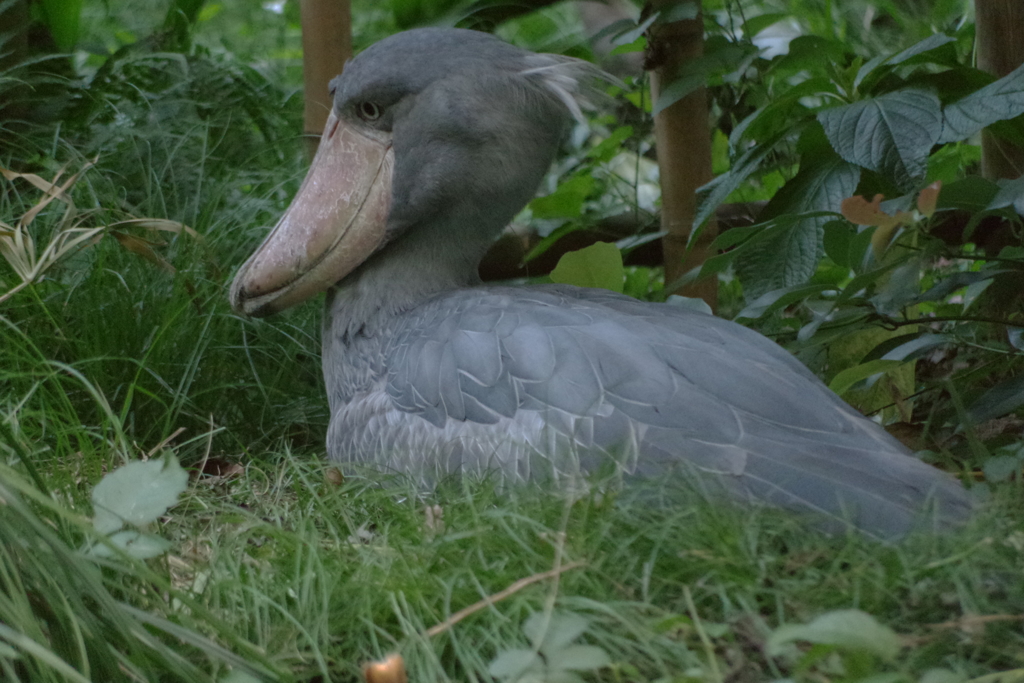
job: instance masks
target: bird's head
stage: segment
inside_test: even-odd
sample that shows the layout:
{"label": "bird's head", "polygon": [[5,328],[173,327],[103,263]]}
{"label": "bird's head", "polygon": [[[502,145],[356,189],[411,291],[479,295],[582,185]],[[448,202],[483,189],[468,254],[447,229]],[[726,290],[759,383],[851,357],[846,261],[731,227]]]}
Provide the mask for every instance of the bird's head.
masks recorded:
{"label": "bird's head", "polygon": [[530,200],[553,158],[562,134],[602,72],[587,63],[567,57],[530,53],[487,34],[459,29],[421,29],[398,34],[375,44],[347,64],[343,74],[332,81],[333,106],[314,161],[293,202],[263,243],[239,270],[231,287],[231,306],[247,315],[264,316],[288,308],[334,285],[377,252],[406,234],[432,227],[437,240],[491,239]]}

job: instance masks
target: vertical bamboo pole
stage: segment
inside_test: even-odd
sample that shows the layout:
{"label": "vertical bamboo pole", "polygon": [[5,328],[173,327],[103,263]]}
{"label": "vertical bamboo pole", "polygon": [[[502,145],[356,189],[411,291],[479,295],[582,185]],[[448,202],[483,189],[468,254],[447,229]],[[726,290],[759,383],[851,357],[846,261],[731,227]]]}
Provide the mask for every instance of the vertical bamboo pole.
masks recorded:
{"label": "vertical bamboo pole", "polygon": [[300,7],[303,52],[304,102],[304,129],[310,158],[314,155],[332,106],[328,88],[329,81],[342,72],[345,62],[352,56],[351,13],[349,0],[302,0]]}
{"label": "vertical bamboo pole", "polygon": [[[976,24],[976,43],[978,67],[998,77],[1004,76],[1024,63],[1024,3],[1019,0],[975,0]],[[1024,174],[1024,150],[1004,140],[1000,140],[986,131],[982,134],[982,175],[989,179],[1016,178]]]}
{"label": "vertical bamboo pole", "polygon": [[[711,256],[710,244],[718,232],[713,218],[704,228],[695,244],[686,249],[697,208],[696,189],[712,179],[711,140],[706,89],[702,86],[657,114],[654,121],[662,195],[661,225],[666,234],[663,240],[666,285],[670,284],[692,269],[699,266]],[[652,67],[651,79],[652,99],[656,102],[660,92],[677,77],[686,63],[702,56],[704,42],[703,15],[699,12],[695,19],[666,23],[656,22],[651,29],[651,51],[648,57]],[[703,299],[714,310],[717,304],[717,281],[712,278],[682,288],[674,293]],[[658,0],[652,3],[654,9],[667,11],[676,3],[672,0]]]}

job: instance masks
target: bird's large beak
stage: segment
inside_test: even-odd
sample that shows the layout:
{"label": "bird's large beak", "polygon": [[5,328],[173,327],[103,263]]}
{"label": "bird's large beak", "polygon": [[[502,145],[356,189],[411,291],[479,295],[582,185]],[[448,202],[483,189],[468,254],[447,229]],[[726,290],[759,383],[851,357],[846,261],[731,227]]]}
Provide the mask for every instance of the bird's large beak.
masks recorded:
{"label": "bird's large beak", "polygon": [[390,204],[394,155],[388,134],[367,133],[344,124],[331,112],[312,165],[292,203],[264,242],[239,270],[231,286],[230,299],[234,310],[248,315],[262,317],[292,306],[328,288],[353,270],[379,248],[383,242]]}

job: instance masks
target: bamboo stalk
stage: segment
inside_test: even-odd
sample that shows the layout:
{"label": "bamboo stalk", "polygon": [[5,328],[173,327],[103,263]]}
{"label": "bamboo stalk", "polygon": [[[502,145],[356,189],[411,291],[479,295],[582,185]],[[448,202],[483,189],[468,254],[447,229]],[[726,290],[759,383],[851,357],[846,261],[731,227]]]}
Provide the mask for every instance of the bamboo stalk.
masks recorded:
{"label": "bamboo stalk", "polygon": [[349,0],[302,0],[300,7],[303,51],[303,72],[305,93],[304,128],[309,156],[314,155],[332,105],[328,84],[333,78],[341,73],[347,60],[352,57],[351,12]]}
{"label": "bamboo stalk", "polygon": [[[711,256],[710,245],[717,233],[717,226],[713,219],[705,225],[694,243],[687,248],[697,208],[696,190],[712,179],[710,128],[706,89],[702,86],[656,114],[654,121],[662,194],[661,225],[666,234],[663,240],[666,286],[692,269],[698,267]],[[703,56],[704,35],[702,14],[698,12],[697,18],[666,23],[656,22],[652,27],[649,40],[648,62],[651,67],[651,84],[652,98],[656,103],[660,93],[680,75],[686,64]],[[674,293],[702,299],[714,309],[717,303],[717,280],[707,279],[683,287]],[[675,4],[674,0],[658,0],[652,4],[655,10],[667,11]]]}

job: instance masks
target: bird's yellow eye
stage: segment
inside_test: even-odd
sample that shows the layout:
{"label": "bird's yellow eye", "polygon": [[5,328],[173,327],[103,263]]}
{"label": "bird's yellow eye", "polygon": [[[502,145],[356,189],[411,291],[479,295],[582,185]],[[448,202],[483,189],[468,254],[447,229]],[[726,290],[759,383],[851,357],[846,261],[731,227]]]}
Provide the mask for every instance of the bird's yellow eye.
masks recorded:
{"label": "bird's yellow eye", "polygon": [[357,113],[362,120],[369,121],[375,121],[380,117],[381,113],[380,107],[374,103],[370,102],[361,102],[356,106]]}

